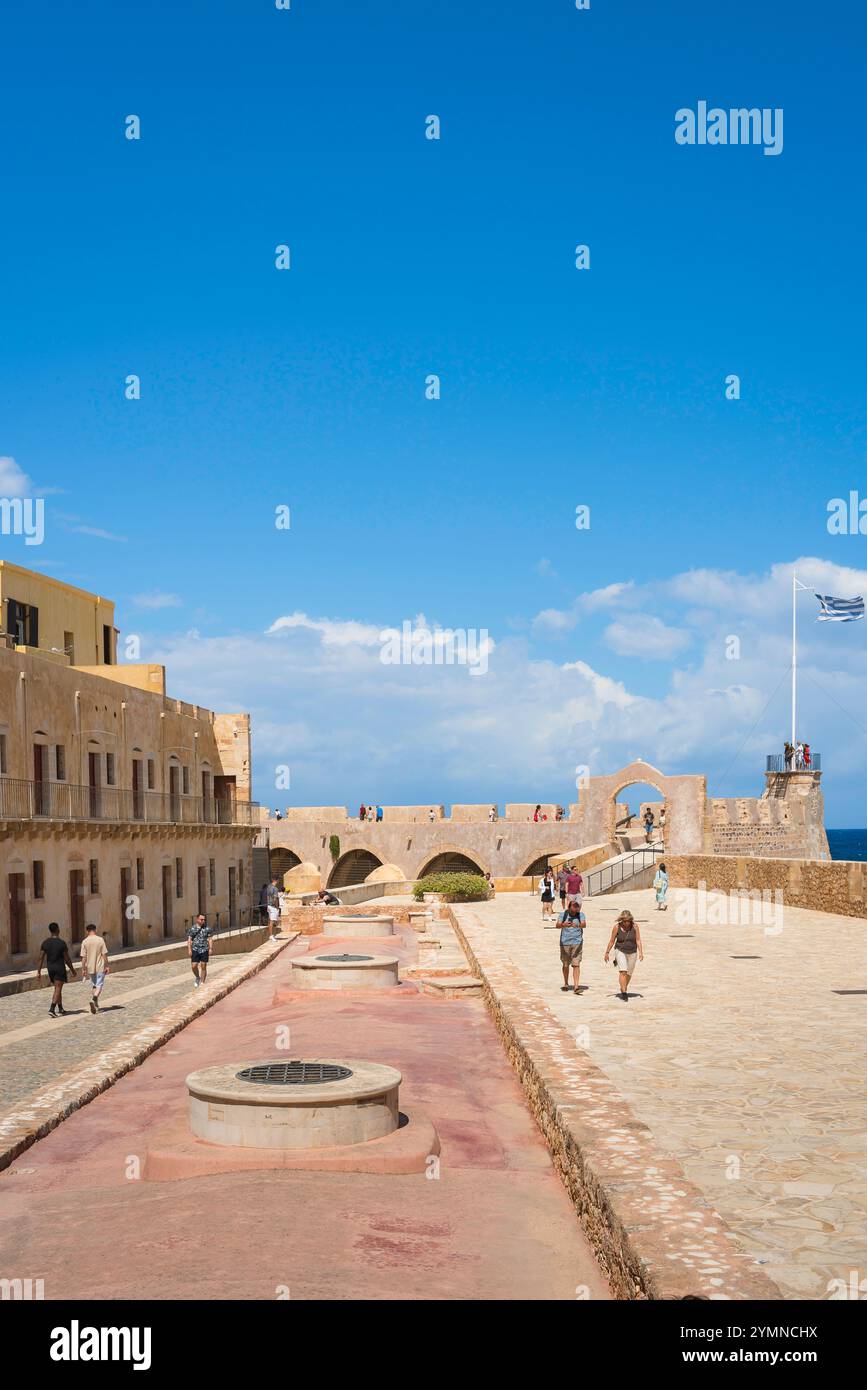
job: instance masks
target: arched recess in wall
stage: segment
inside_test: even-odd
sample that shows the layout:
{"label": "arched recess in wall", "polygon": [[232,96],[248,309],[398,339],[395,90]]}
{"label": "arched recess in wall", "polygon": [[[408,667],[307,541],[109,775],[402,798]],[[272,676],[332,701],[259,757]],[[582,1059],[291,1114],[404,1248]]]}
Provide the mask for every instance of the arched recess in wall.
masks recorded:
{"label": "arched recess in wall", "polygon": [[549,865],[549,861],[552,856],[561,854],[566,851],[556,850],[552,850],[547,854],[539,856],[524,870],[524,876],[542,876]]}
{"label": "arched recess in wall", "polygon": [[277,877],[282,885],[284,874],[302,862],[299,856],[289,849],[281,847],[270,849],[270,872],[272,877]]}
{"label": "arched recess in wall", "polygon": [[328,879],[328,888],[340,888],[363,883],[368,875],[381,865],[382,861],[368,849],[354,849],[342,855],[335,864]]}
{"label": "arched recess in wall", "polygon": [[424,877],[433,873],[467,873],[479,875],[483,875],[484,871],[476,862],[463,853],[453,852],[445,852],[434,856],[420,872],[419,877]]}

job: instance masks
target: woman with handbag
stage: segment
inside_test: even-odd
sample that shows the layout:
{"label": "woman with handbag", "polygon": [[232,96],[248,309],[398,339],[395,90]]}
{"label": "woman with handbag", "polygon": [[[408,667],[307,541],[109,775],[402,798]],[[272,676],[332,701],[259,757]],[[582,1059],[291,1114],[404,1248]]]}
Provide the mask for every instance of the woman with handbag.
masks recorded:
{"label": "woman with handbag", "polygon": [[618,917],[614,925],[603,960],[608,964],[610,952],[614,948],[615,965],[619,972],[620,993],[619,998],[624,1002],[628,1001],[628,986],[636,964],[636,959],[643,961],[643,951],[639,928],[632,915],[628,910],[624,910]]}

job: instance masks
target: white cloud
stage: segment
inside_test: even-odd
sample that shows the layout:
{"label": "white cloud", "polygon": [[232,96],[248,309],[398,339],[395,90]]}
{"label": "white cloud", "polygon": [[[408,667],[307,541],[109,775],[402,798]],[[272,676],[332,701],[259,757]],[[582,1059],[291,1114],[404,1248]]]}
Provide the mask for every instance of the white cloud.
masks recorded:
{"label": "white cloud", "polygon": [[681,629],[666,626],[661,620],[652,615],[634,614],[614,622],[607,627],[604,634],[604,641],[613,651],[621,655],[651,660],[658,660],[670,658],[691,644],[692,636]]}
{"label": "white cloud", "polygon": [[[689,667],[655,668],[650,690],[642,662],[617,679],[598,657],[560,663],[539,657],[522,635],[499,640],[485,675],[470,680],[465,667],[382,665],[379,625],[355,619],[317,618],[299,612],[277,620],[268,632],[251,636],[161,636],[142,658],[166,664],[170,692],[221,710],[249,709],[253,717],[255,782],[264,801],[346,805],[355,795],[393,801],[519,799],[574,801],[574,768],[579,763],[610,772],[637,755],[667,771],[705,771],[710,795],[759,794],[765,753],[779,750],[788,731],[790,567],[780,566],[757,576],[702,571],[641,586],[624,585],[609,601],[628,603],[616,641],[642,641],[641,655],[679,654],[691,638]],[[802,593],[799,649],[801,730],[833,771],[823,790],[838,797],[849,783],[852,807],[859,806],[867,759],[867,624],[821,625],[810,620],[819,605]],[[805,583],[844,597],[867,590],[867,575],[807,558],[798,564]],[[291,796],[273,791],[273,768],[288,762],[292,772]],[[727,660],[726,637],[739,636],[741,659]],[[687,633],[673,624],[692,617]]]}
{"label": "white cloud", "polygon": [[148,610],[158,610],[182,606],[182,601],[179,596],[170,593],[152,592],[132,596],[132,602],[135,606]]}
{"label": "white cloud", "polygon": [[0,456],[0,495],[7,498],[16,497],[32,496],[34,491],[34,484],[13,458],[6,456]]}

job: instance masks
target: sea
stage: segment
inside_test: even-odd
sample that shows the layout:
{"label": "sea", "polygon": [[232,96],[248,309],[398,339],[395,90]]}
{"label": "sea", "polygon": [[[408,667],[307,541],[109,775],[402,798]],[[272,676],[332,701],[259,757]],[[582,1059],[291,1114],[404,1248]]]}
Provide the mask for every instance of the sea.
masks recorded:
{"label": "sea", "polygon": [[867,861],[867,829],[827,829],[827,836],[832,860]]}

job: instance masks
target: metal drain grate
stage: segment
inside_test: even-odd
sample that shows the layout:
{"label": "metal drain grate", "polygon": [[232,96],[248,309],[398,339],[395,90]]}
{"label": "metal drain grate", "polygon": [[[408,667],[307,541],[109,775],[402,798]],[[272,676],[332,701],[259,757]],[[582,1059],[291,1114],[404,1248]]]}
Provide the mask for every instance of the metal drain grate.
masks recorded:
{"label": "metal drain grate", "polygon": [[839,995],[867,995],[867,990],[863,989],[835,989],[831,991]]}
{"label": "metal drain grate", "polygon": [[731,958],[741,960],[755,960],[762,959],[762,957],[758,955],[732,955]]}
{"label": "metal drain grate", "polygon": [[315,958],[317,961],[334,962],[359,962],[371,960],[375,958],[369,955],[349,954],[331,955],[319,956]]}
{"label": "metal drain grate", "polygon": [[670,939],[694,939],[694,934],[669,934]]}
{"label": "metal drain grate", "polygon": [[314,1062],[295,1061],[264,1064],[246,1068],[236,1074],[236,1079],[257,1084],[276,1085],[312,1085],[344,1079],[352,1075],[351,1069],[339,1065]]}

